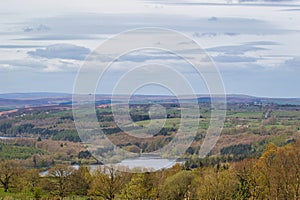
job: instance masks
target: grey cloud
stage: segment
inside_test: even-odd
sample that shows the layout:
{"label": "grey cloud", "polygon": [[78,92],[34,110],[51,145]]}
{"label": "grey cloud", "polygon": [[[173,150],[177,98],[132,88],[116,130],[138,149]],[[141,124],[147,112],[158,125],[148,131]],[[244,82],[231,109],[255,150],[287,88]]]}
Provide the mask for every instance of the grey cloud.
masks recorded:
{"label": "grey cloud", "polygon": [[232,36],[241,35],[239,33],[227,32],[225,33],[223,34],[225,35]]}
{"label": "grey cloud", "polygon": [[4,64],[9,66],[13,69],[24,69],[28,68],[33,69],[42,69],[48,67],[44,63],[37,60],[33,60],[24,59],[20,60],[0,60],[0,64]]}
{"label": "grey cloud", "polygon": [[0,48],[3,49],[21,49],[26,48],[24,49],[28,48],[32,48],[43,47],[39,45],[0,45]]}
{"label": "grey cloud", "polygon": [[68,44],[56,44],[48,46],[46,48],[42,49],[37,49],[34,51],[29,51],[28,53],[29,55],[39,57],[51,59],[55,58],[64,59],[83,60],[84,60],[86,56],[90,53],[90,49],[84,47]]}
{"label": "grey cloud", "polygon": [[[37,35],[30,32],[24,37],[18,39],[31,40],[52,40],[73,38],[92,39],[95,35],[106,34],[116,34],[125,30],[143,27],[160,27],[173,29],[186,32],[193,32],[199,36],[216,35],[223,34],[232,36],[242,34],[252,35],[271,34],[278,34],[290,32],[293,30],[285,30],[275,26],[274,25],[262,20],[247,18],[220,18],[213,16],[206,18],[200,18],[183,15],[177,15],[159,14],[155,15],[145,14],[80,14],[65,15],[49,18],[35,19],[35,20],[24,22],[25,24],[27,23],[30,28],[30,24],[46,24],[52,29],[44,33],[40,33]],[[173,24],[175,20],[177,24]]]}
{"label": "grey cloud", "polygon": [[54,34],[45,34],[47,35],[38,36],[34,36],[26,37],[15,39],[16,40],[26,40],[39,41],[43,41],[60,40],[80,40],[99,39],[103,39],[103,38],[91,36],[86,35],[74,34],[62,34],[58,35]]}
{"label": "grey cloud", "polygon": [[209,36],[224,35],[233,36],[243,34],[258,35],[262,34],[266,35],[271,34],[280,34],[290,32],[293,30],[285,30],[275,26],[265,21],[261,20],[254,19],[248,18],[232,18],[228,17],[224,18],[218,18],[212,17],[207,19],[198,19],[194,24],[199,27],[199,30],[195,32],[196,35],[201,36]]}
{"label": "grey cloud", "polygon": [[216,6],[214,5],[225,6],[239,5],[248,6],[266,6],[271,7],[269,6],[280,7],[296,7],[300,6],[294,3],[298,1],[288,0],[240,0],[236,3],[232,2],[232,0],[221,0],[217,2],[206,1],[196,2],[192,0],[186,1],[174,0],[176,1],[156,0],[143,0],[149,3],[155,4],[160,3],[158,4],[173,5],[183,5],[192,6],[203,5],[210,6],[208,5]]}
{"label": "grey cloud", "polygon": [[77,71],[78,67],[79,67],[78,63],[71,62],[59,60],[53,60],[53,62],[52,62],[45,59],[38,60],[40,59],[34,59],[26,58],[28,59],[12,60],[0,60],[0,71],[23,71],[30,72],[28,71],[35,72],[73,72]]}
{"label": "grey cloud", "polygon": [[279,45],[279,43],[278,42],[268,41],[256,41],[254,42],[249,42],[245,44],[249,45],[253,45],[256,46],[254,45],[259,46],[268,46]]}
{"label": "grey cloud", "polygon": [[271,41],[253,41],[255,42],[250,42],[239,45],[225,46],[219,46],[211,48],[207,48],[206,51],[211,52],[217,52],[222,53],[228,55],[240,55],[244,54],[248,52],[252,52],[266,50],[270,50],[265,46],[270,46],[279,45],[279,43]]}
{"label": "grey cloud", "polygon": [[38,32],[43,31],[47,31],[51,29],[47,26],[42,24],[39,24],[41,25],[31,27],[27,27],[23,28],[23,31],[26,32],[36,32],[34,31]]}
{"label": "grey cloud", "polygon": [[211,37],[215,37],[219,34],[215,32],[204,32],[202,33],[196,32],[192,34],[194,35],[192,36],[197,37],[206,37],[204,36]]}
{"label": "grey cloud", "polygon": [[220,56],[216,56],[212,57],[214,61],[218,62],[227,63],[231,63],[248,62],[253,62],[257,61],[257,58],[253,57],[241,56],[230,56],[218,55]]}
{"label": "grey cloud", "polygon": [[182,59],[177,56],[173,55],[164,54],[160,55],[127,55],[117,60],[119,62],[127,61],[136,62],[143,62],[151,60],[175,60]]}
{"label": "grey cloud", "polygon": [[192,34],[194,35],[192,36],[197,37],[215,37],[221,35],[231,36],[235,36],[240,35],[240,33],[230,32],[219,33],[217,32],[204,32],[202,33],[196,32]]}
{"label": "grey cloud", "polygon": [[213,52],[221,52],[225,54],[229,54],[238,55],[244,54],[244,53],[253,51],[268,50],[267,48],[257,47],[258,46],[243,44],[245,45],[222,46],[210,48],[206,49],[206,51]]}
{"label": "grey cloud", "polygon": [[276,3],[281,2],[279,3],[283,2],[287,2],[290,3],[295,1],[292,0],[239,0],[239,2],[278,2]]}
{"label": "grey cloud", "polygon": [[285,62],[281,67],[287,68],[293,70],[297,70],[295,69],[299,70],[300,68],[300,57],[295,57],[293,58],[285,61]]}
{"label": "grey cloud", "polygon": [[300,10],[300,9],[282,9],[281,11],[294,12],[299,12]]}
{"label": "grey cloud", "polygon": [[237,74],[242,74],[242,73],[246,74],[249,72],[258,72],[258,71],[262,72],[267,71],[266,66],[259,64],[256,62],[215,62],[216,65],[222,73]]}
{"label": "grey cloud", "polygon": [[212,16],[214,17],[211,17],[207,20],[212,21],[217,21],[218,19],[219,18]]}

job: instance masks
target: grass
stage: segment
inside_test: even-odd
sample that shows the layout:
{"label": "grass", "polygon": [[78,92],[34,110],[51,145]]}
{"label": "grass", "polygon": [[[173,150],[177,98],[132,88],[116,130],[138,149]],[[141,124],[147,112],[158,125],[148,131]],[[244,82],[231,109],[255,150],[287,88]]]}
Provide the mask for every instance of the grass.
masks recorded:
{"label": "grass", "polygon": [[[30,200],[35,199],[33,194],[30,192],[13,192],[7,191],[9,192],[4,192],[3,188],[0,188],[0,200]],[[67,200],[84,200],[89,199],[89,197],[71,196],[69,196],[62,199]],[[51,199],[50,194],[42,194],[40,199],[47,199],[52,200],[50,199],[56,200],[60,198],[53,196]]]}
{"label": "grass", "polygon": [[0,200],[19,200],[30,199],[34,199],[32,194],[28,192],[13,192],[7,191],[9,192],[4,192],[4,189],[2,188],[0,188]]}
{"label": "grass", "polygon": [[238,118],[255,119],[260,119],[262,117],[263,113],[262,111],[246,111],[242,112],[236,111],[235,112],[231,111],[227,111],[226,115],[228,116],[226,117],[234,118]]}
{"label": "grass", "polygon": [[[180,122],[180,118],[169,118],[171,119],[167,119],[165,124],[164,127],[173,127],[174,124],[177,127]],[[145,121],[140,121],[136,122],[137,125],[142,126],[146,126],[150,124],[151,120],[143,120]],[[166,120],[164,119],[155,119],[153,120],[154,124],[156,124],[154,123],[160,124],[164,121]]]}
{"label": "grass", "polygon": [[0,144],[0,160],[3,159],[26,159],[30,157],[35,154],[44,154],[44,151],[30,147],[20,146],[12,145]]}
{"label": "grass", "polygon": [[278,117],[285,118],[300,118],[300,111],[292,110],[294,111],[273,111],[272,114]]}

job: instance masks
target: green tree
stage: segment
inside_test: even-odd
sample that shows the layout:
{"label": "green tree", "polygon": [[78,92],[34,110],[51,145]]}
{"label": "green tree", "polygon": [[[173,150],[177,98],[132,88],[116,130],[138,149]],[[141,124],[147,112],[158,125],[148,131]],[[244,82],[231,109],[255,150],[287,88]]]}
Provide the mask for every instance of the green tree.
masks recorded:
{"label": "green tree", "polygon": [[155,199],[156,195],[156,193],[157,192],[153,191],[154,187],[152,178],[153,178],[151,173],[147,172],[148,173],[137,173],[132,176],[131,180],[127,183],[122,191],[121,199],[136,200],[151,199]]}
{"label": "green tree", "polygon": [[266,150],[259,159],[256,165],[258,177],[258,181],[257,182],[259,187],[262,188],[262,198],[269,199],[300,199],[300,152],[299,141],[293,145],[287,145],[283,147],[278,147],[273,144],[269,145]]}
{"label": "green tree", "polygon": [[12,184],[13,182],[13,178],[15,178],[14,175],[15,177],[17,173],[17,169],[16,171],[18,165],[16,161],[12,160],[7,160],[9,161],[1,161],[0,166],[0,182],[2,185],[4,189],[4,192],[7,192]]}
{"label": "green tree", "polygon": [[236,176],[233,170],[222,167],[218,168],[209,167],[203,169],[200,172],[194,184],[198,186],[197,189],[197,198],[200,199],[212,199],[217,200],[232,199],[232,195],[233,195],[238,183]]}
{"label": "green tree", "polygon": [[73,194],[84,196],[86,196],[91,185],[92,177],[89,171],[90,170],[88,167],[84,166],[80,166],[80,168],[72,173],[70,177],[70,190],[72,193]]}
{"label": "green tree", "polygon": [[244,199],[249,199],[249,198],[253,199],[257,199],[260,195],[260,188],[258,187],[257,180],[257,172],[256,165],[257,159],[246,159],[244,160],[234,164],[234,168],[238,181],[238,185],[234,194],[234,198],[243,200]]}
{"label": "green tree", "polygon": [[65,197],[70,191],[70,179],[75,170],[72,166],[62,164],[58,164],[50,169],[48,173],[52,181],[51,182],[53,183],[51,183],[55,192],[57,192],[57,195],[61,197]]}
{"label": "green tree", "polygon": [[25,175],[24,177],[26,184],[26,185],[28,188],[30,192],[34,192],[39,186],[40,181],[39,172],[37,169],[28,169],[25,171]]}
{"label": "green tree", "polygon": [[189,199],[191,196],[192,187],[192,183],[195,177],[194,173],[191,171],[180,171],[174,175],[169,177],[165,180],[165,182],[161,189],[162,191],[160,195],[161,200],[162,199],[169,200],[176,200]]}
{"label": "green tree", "polygon": [[121,171],[120,171],[113,167],[103,166],[105,167],[100,167],[95,171],[93,175],[93,179],[91,185],[91,189],[89,190],[89,194],[96,196],[98,196],[104,199],[111,200],[113,200],[117,194],[121,191],[122,187],[125,183],[127,180],[127,174]]}

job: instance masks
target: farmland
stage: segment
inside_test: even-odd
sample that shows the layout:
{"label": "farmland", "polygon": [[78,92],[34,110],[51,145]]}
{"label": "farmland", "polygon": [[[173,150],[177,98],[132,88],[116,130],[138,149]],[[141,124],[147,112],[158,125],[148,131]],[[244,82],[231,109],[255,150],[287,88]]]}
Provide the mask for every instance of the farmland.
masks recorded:
{"label": "farmland", "polygon": [[[197,119],[186,119],[189,123],[197,127],[196,134],[191,145],[180,158],[181,163],[169,168],[150,173],[134,174],[116,171],[108,167],[100,167],[102,163],[96,156],[86,149],[86,145],[78,135],[71,105],[65,104],[7,108],[0,117],[0,179],[8,172],[12,178],[0,187],[0,197],[20,198],[24,196],[37,199],[62,198],[85,199],[90,197],[101,199],[182,199],[186,197],[200,199],[245,199],[258,195],[262,198],[274,198],[283,195],[296,195],[299,190],[292,189],[297,186],[298,182],[289,183],[288,193],[284,190],[279,188],[279,183],[276,174],[290,173],[290,177],[297,173],[294,163],[286,162],[286,166],[291,169],[288,173],[281,168],[277,168],[284,159],[291,157],[290,161],[297,161],[295,157],[299,156],[300,108],[296,100],[291,104],[286,100],[276,101],[272,99],[261,101],[255,98],[251,99],[229,98],[223,130],[217,143],[205,158],[200,158],[197,154],[203,143],[210,123],[212,110],[208,101],[199,99],[200,114]],[[182,117],[182,107],[172,99],[155,97],[155,104],[159,103],[166,110],[165,115],[160,108],[159,113],[150,114],[152,103],[145,103],[141,97],[138,102],[134,102],[129,105],[129,113],[133,123],[125,124],[125,128],[120,128],[115,120],[110,103],[97,103],[95,107],[98,124],[107,138],[118,148],[140,155],[150,153],[163,147],[173,140],[180,128]],[[92,173],[88,172],[91,165],[100,166]],[[181,195],[172,189],[174,185],[180,188]],[[273,159],[274,165],[269,166],[266,158]],[[266,189],[263,181],[270,181],[270,188]],[[49,174],[42,177],[38,174],[46,170]],[[112,191],[104,186],[109,184],[116,189]],[[142,172],[148,169],[137,168],[134,172]],[[114,157],[114,162],[120,162],[121,157]],[[118,182],[111,182],[114,175]],[[208,185],[203,184],[199,188],[204,179]],[[145,135],[152,137],[133,137]],[[71,166],[79,166],[78,170]],[[206,191],[208,186],[212,192]],[[257,186],[261,193],[257,194]],[[256,165],[256,170],[250,167]],[[57,172],[63,172],[59,177]],[[246,189],[242,184],[248,184]],[[145,191],[139,194],[135,191]],[[287,182],[295,179],[288,178]],[[219,186],[213,186],[218,182]]]}

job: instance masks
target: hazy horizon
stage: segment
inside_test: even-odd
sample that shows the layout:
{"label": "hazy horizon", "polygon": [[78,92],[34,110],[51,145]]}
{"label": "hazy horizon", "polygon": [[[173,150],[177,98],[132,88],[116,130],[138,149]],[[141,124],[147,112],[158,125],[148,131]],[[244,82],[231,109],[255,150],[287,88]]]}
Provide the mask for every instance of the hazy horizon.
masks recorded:
{"label": "hazy horizon", "polygon": [[[55,92],[47,91],[43,92],[39,91],[35,91],[30,92],[16,92],[0,93],[0,95],[29,95],[31,94],[36,95],[40,94],[49,95],[53,94],[58,95],[72,95],[75,93],[59,92]],[[285,97],[275,96],[257,96],[249,94],[243,94],[235,93],[237,94],[231,93],[227,93],[225,94],[227,97],[234,96],[242,96],[246,97],[263,98],[272,98],[277,99],[275,98],[284,99],[300,99],[300,96],[289,96]],[[176,95],[169,94],[165,94],[145,93],[137,93],[131,96],[158,96],[176,97]],[[211,94],[205,93],[207,94],[194,94],[201,97],[209,97],[210,95],[215,96],[213,95],[218,96],[218,94]],[[108,96],[113,94],[103,93],[95,93],[95,95],[99,95]],[[117,94],[120,96],[127,96],[129,95],[123,94]],[[181,96],[192,96],[190,95],[178,95]]]}

